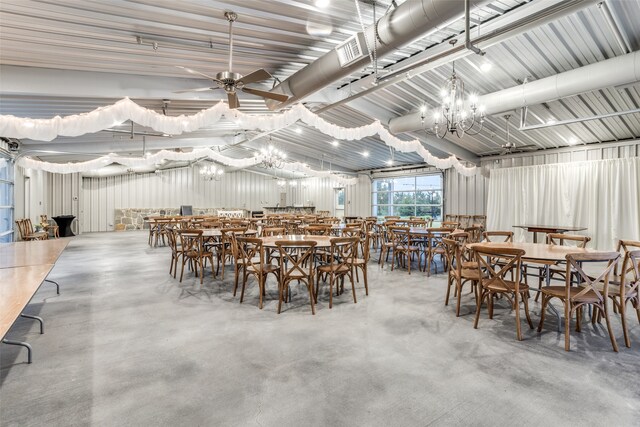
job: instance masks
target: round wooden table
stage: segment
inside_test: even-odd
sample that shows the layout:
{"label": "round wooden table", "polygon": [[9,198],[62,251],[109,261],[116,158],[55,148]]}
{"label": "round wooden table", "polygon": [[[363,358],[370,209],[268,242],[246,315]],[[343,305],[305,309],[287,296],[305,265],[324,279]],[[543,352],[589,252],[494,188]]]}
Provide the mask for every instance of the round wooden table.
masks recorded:
{"label": "round wooden table", "polygon": [[472,248],[479,246],[485,246],[494,248],[520,249],[526,251],[522,258],[524,260],[537,260],[553,262],[564,261],[567,254],[593,253],[597,252],[591,249],[557,245],[543,244],[520,242],[511,243],[503,242],[481,242],[467,245],[467,247]]}
{"label": "round wooden table", "polygon": [[284,236],[274,236],[262,237],[263,245],[265,247],[273,248],[277,247],[275,243],[277,241],[289,241],[293,242],[306,241],[316,241],[316,247],[330,247],[331,243],[330,242],[333,236],[300,235],[286,235]]}

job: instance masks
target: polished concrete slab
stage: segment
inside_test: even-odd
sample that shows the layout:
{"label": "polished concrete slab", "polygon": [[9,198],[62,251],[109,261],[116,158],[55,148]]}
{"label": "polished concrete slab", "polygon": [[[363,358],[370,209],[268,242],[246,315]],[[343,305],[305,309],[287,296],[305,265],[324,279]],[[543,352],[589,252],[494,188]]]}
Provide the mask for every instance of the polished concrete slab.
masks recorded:
{"label": "polished concrete slab", "polygon": [[[640,384],[636,378],[640,359],[640,328],[634,314],[630,317],[632,349],[624,347],[618,318],[613,321],[621,351],[614,354],[604,326],[585,326],[582,333],[572,333],[572,352],[563,351],[564,335],[556,332],[555,320],[550,316],[542,335],[525,327],[525,341],[515,341],[515,316],[502,306],[491,321],[483,311],[478,331],[473,328],[473,298],[464,294],[462,316],[456,319],[453,306],[444,307],[445,280],[443,275],[428,277],[422,273],[379,269],[375,263],[370,265],[370,294],[367,298],[361,285],[357,287],[358,303],[354,304],[348,291],[336,298],[330,311],[326,292],[321,295],[316,316],[311,315],[305,288],[293,286],[294,298],[281,315],[276,315],[276,287],[270,278],[265,308],[259,311],[257,287],[251,280],[249,295],[242,305],[232,294],[232,273],[222,281],[206,274],[204,287],[188,272],[182,284],[168,275],[169,249],[148,247],[144,232],[86,234],[75,237],[49,277],[59,281],[63,291],[58,297],[53,286],[44,284],[25,312],[46,318],[46,334],[40,335],[34,322],[20,318],[7,336],[32,343],[35,363],[27,366],[25,350],[10,346],[0,345],[0,426],[168,425],[293,426],[308,425],[424,426],[429,425],[637,425],[640,406]],[[532,304],[534,323],[539,319],[539,304]]]}

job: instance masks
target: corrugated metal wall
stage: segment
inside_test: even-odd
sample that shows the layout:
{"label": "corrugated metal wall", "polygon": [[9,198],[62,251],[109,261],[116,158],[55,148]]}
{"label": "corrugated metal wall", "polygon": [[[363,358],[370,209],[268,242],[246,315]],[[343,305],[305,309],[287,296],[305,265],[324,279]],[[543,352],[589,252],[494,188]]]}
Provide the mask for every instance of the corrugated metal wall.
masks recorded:
{"label": "corrugated metal wall", "polygon": [[[92,178],[85,177],[82,181],[82,195],[81,224],[83,232],[96,231],[108,231],[113,229],[114,209],[119,208],[162,208],[189,205],[196,207],[242,208],[250,210],[261,210],[265,206],[275,206],[280,200],[280,193],[285,191],[287,205],[300,204],[315,206],[317,210],[334,210],[334,191],[331,179],[309,178],[296,180],[297,185],[280,188],[272,177],[247,171],[238,171],[225,174],[220,181],[203,181],[197,172],[189,168],[166,171],[159,173]],[[359,215],[358,210],[368,212],[370,203],[370,186],[360,192],[359,185],[346,188],[347,200],[352,202],[347,207],[347,214]],[[363,185],[368,184],[368,178],[364,176]]]}

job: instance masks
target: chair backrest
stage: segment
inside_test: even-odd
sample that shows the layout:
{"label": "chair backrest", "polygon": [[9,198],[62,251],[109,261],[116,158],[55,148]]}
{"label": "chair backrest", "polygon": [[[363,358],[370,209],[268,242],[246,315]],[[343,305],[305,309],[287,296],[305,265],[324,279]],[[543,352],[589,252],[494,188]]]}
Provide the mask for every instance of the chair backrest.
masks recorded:
{"label": "chair backrest", "polygon": [[[640,241],[626,240],[619,240],[616,251],[620,252],[622,249],[623,257],[623,261],[627,259],[627,254],[631,251],[640,249]],[[622,268],[620,275],[625,275],[629,273],[632,268],[630,264],[627,268]],[[618,277],[618,264],[614,269],[614,275]]]}
{"label": "chair backrest", "polygon": [[451,275],[455,274],[457,277],[461,277],[461,268],[462,268],[460,243],[456,240],[447,237],[443,237],[442,241],[445,247],[445,255],[448,265],[450,266],[449,273]]}
{"label": "chair backrest", "polygon": [[[609,280],[612,271],[620,257],[620,253],[616,252],[593,252],[591,253],[585,253],[567,254],[565,258],[567,262],[566,271],[566,296],[567,300],[580,301],[580,298],[591,291],[597,296],[600,303],[607,303]],[[593,267],[588,274],[583,270],[583,263],[589,263],[592,265],[602,264],[606,263],[606,267],[602,269],[600,274],[594,279]],[[578,276],[582,290],[576,294],[571,295],[570,290],[574,276],[571,274],[575,274]],[[602,289],[598,284],[603,283]]]}
{"label": "chair backrest", "polygon": [[23,219],[19,219],[15,221],[21,239],[24,240],[26,236],[26,233],[24,229],[24,221]]}
{"label": "chair backrest", "polygon": [[330,259],[334,262],[341,264],[345,264],[352,261],[358,257],[358,245],[360,241],[359,237],[356,236],[352,237],[338,237],[330,239],[331,246],[330,247]]}
{"label": "chair backrest", "polygon": [[464,231],[469,234],[468,235],[467,242],[469,243],[473,243],[478,242],[481,240],[482,232],[482,227],[478,226],[472,226],[464,229]]}
{"label": "chair backrest", "polygon": [[559,233],[548,233],[546,236],[546,240],[547,244],[555,245],[570,246],[566,243],[575,243],[575,246],[581,248],[585,248],[587,244],[591,239],[591,238],[587,236],[577,235],[571,235]]}
{"label": "chair backrest", "polygon": [[31,219],[29,218],[27,218],[23,220],[23,226],[24,230],[27,235],[35,233],[34,232],[34,231]]}
{"label": "chair backrest", "polygon": [[204,252],[203,231],[196,229],[182,229],[174,231],[179,236],[180,240],[181,248],[182,252],[186,253],[190,253],[194,255],[198,255]]}
{"label": "chair backrest", "polygon": [[285,234],[285,228],[283,227],[263,227],[261,231],[261,237],[273,236],[277,236],[279,235],[281,236]]}
{"label": "chair backrest", "polygon": [[239,234],[243,234],[247,231],[247,227],[233,227],[231,228],[224,228],[220,230],[221,232],[221,239],[222,243],[231,243],[231,236],[234,235]]}
{"label": "chair backrest", "polygon": [[[469,242],[470,236],[468,232],[456,230],[448,235],[448,238],[453,240],[463,245],[470,242]],[[443,240],[444,242],[444,237]]]}
{"label": "chair backrest", "polygon": [[446,228],[450,228],[454,229],[460,226],[460,223],[456,221],[442,221],[441,224],[442,227]]}
{"label": "chair backrest", "polygon": [[[526,253],[524,250],[512,248],[498,248],[478,245],[473,247],[479,269],[484,272],[483,285],[487,286],[495,283],[500,284],[507,289],[513,289],[515,293],[519,293],[521,263],[522,256]],[[511,272],[513,275],[513,280],[506,281],[506,275]],[[513,283],[509,286],[507,283]]]}
{"label": "chair backrest", "polygon": [[262,239],[258,238],[244,237],[237,237],[233,234],[233,238],[236,243],[235,248],[234,256],[237,259],[241,259],[244,266],[247,267],[251,267],[257,271],[260,271],[262,265],[264,265],[264,253],[262,250]]}
{"label": "chair backrest", "polygon": [[324,217],[326,218],[322,218],[322,223],[327,224],[338,224],[340,223],[340,219],[339,218],[329,217]]}
{"label": "chair backrest", "polygon": [[331,231],[331,225],[326,224],[324,225],[318,225],[310,226],[306,227],[305,231],[307,235],[329,235]]}
{"label": "chair backrest", "polygon": [[498,242],[509,243],[513,242],[513,231],[486,231],[482,233],[484,241],[489,242]]}
{"label": "chair backrest", "polygon": [[274,243],[279,250],[280,260],[280,268],[281,280],[286,283],[289,279],[307,279],[312,277],[314,264],[313,259],[315,248],[317,244],[315,241],[299,241],[279,240]]}
{"label": "chair backrest", "polygon": [[351,226],[347,226],[342,229],[342,236],[347,237],[359,237],[361,232],[361,227],[357,226],[353,226],[349,225]]}
{"label": "chair backrest", "polygon": [[622,265],[622,273],[620,290],[621,298],[624,304],[626,294],[635,293],[636,297],[640,291],[640,250],[626,251]]}

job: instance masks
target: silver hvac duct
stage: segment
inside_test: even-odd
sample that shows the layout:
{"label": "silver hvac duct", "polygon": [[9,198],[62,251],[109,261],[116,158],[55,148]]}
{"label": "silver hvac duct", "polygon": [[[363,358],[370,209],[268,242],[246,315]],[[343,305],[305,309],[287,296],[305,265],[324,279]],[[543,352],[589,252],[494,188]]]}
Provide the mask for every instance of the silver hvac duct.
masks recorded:
{"label": "silver hvac duct", "polygon": [[[631,84],[640,81],[640,50],[632,53],[602,61],[514,87],[481,96],[478,100],[478,105],[485,105],[485,115],[498,114],[523,107],[544,103],[571,96],[608,87]],[[394,134],[419,130],[423,127],[421,112],[417,112],[394,118],[389,121],[389,131]]]}
{"label": "silver hvac duct", "polygon": [[[464,0],[408,0],[385,15],[377,21],[377,32],[376,51],[378,56],[382,56],[397,49],[430,32],[435,31],[464,16]],[[374,46],[375,25],[366,28],[364,35],[361,31],[353,37],[353,45],[358,43],[360,47],[355,50],[356,58],[345,64],[345,58],[338,53],[343,44],[331,50],[324,55],[295,73],[274,88],[272,92],[288,94],[290,98],[283,104],[273,100],[265,100],[269,109],[274,110],[288,106],[336,81],[361,69],[369,60],[367,46]],[[479,8],[491,1],[486,0],[474,5]]]}

